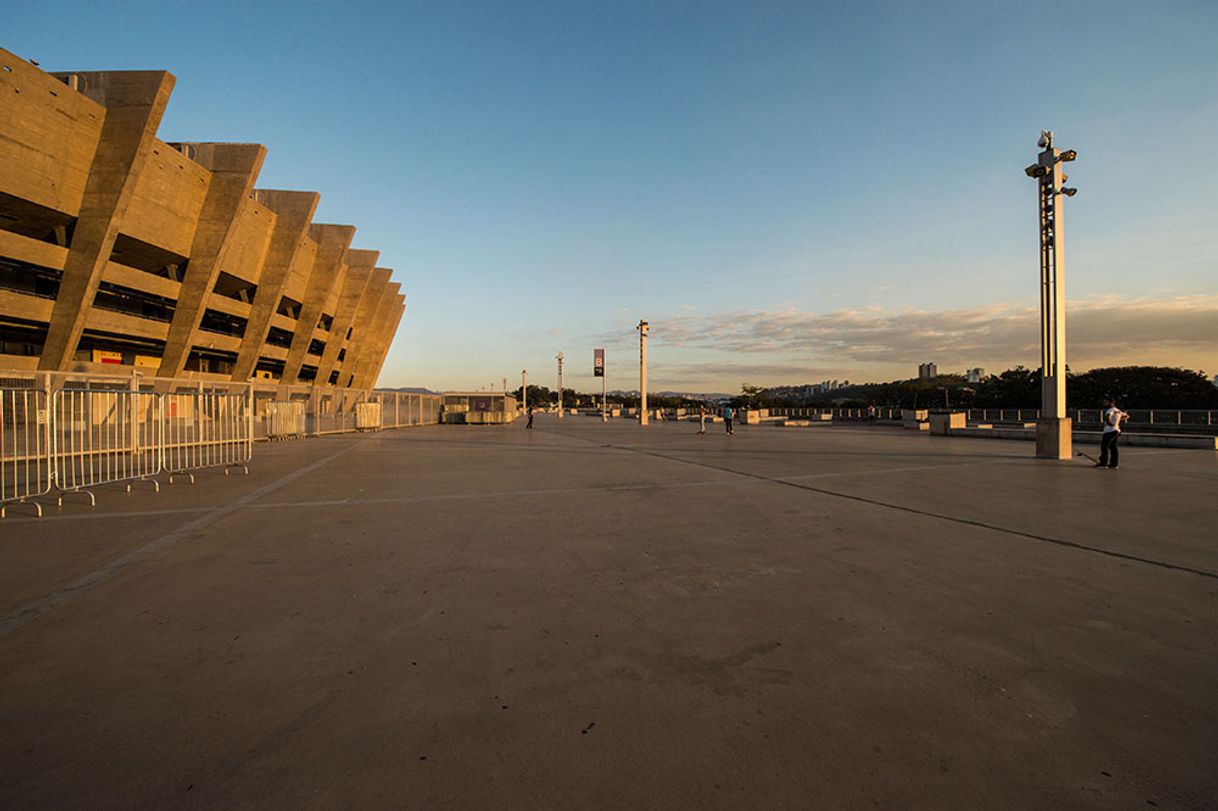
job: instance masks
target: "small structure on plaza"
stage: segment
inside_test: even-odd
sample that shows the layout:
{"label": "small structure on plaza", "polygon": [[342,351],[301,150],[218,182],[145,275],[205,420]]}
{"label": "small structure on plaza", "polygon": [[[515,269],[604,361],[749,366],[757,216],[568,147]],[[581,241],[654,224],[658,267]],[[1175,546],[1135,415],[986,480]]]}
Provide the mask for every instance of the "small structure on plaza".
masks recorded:
{"label": "small structure on plaza", "polygon": [[493,424],[510,424],[518,415],[517,399],[508,393],[482,392],[446,392],[443,396],[441,420],[442,424],[476,424],[480,425]]}

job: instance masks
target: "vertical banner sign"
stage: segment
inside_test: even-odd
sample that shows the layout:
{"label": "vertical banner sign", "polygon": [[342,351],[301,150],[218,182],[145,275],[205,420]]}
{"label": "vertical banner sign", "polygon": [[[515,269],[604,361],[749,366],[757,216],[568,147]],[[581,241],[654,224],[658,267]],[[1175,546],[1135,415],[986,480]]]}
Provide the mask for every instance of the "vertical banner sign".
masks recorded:
{"label": "vertical banner sign", "polygon": [[603,348],[594,349],[594,377],[604,377],[605,351]]}

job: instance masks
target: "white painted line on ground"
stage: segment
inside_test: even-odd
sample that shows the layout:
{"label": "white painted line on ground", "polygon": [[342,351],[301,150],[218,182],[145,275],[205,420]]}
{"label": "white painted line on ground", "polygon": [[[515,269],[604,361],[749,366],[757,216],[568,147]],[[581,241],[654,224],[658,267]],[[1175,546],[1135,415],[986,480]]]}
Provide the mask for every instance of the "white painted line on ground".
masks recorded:
{"label": "white painted line on ground", "polygon": [[357,447],[359,443],[353,443],[319,460],[285,475],[270,483],[228,503],[215,507],[197,518],[137,547],[112,560],[99,568],[77,578],[43,597],[19,605],[0,621],[0,639],[16,631],[57,607],[71,601],[82,594],[114,577],[130,566],[157,550],[215,523],[260,498],[321,467]]}

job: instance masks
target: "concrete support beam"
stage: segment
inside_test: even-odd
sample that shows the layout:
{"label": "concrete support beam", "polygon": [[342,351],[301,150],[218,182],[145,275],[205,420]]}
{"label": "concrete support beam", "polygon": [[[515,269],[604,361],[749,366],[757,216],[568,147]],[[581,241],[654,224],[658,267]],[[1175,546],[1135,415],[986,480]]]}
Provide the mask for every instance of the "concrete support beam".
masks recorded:
{"label": "concrete support beam", "polygon": [[397,305],[384,329],[380,334],[377,346],[376,355],[366,371],[363,381],[357,381],[361,388],[374,388],[378,382],[380,373],[406,308],[405,295],[399,295]]}
{"label": "concrete support beam", "polygon": [[390,283],[380,298],[373,317],[361,342],[356,364],[352,369],[351,386],[358,389],[368,388],[371,369],[377,361],[383,336],[393,319],[402,298],[399,294],[400,284]]}
{"label": "concrete support beam", "polygon": [[387,291],[392,270],[387,268],[375,268],[360,300],[353,323],[351,336],[346,345],[346,353],[339,371],[338,386],[349,387],[353,381],[361,359],[367,347],[379,306]]}
{"label": "concrete support beam", "polygon": [[240,353],[232,375],[233,380],[246,381],[253,375],[259,357],[263,354],[272,317],[275,313],[294,262],[308,236],[308,228],[319,201],[319,194],[312,192],[269,190],[256,190],[255,199],[276,213],[276,220],[251,309],[251,317],[247,323]]}
{"label": "concrete support beam", "polygon": [[347,250],[344,262],[348,269],[342,284],[329,338],[321,360],[318,366],[317,381],[319,385],[327,385],[332,374],[339,364],[338,357],[346,341],[347,332],[353,327],[359,305],[370,280],[379,255],[378,251],[358,250]]}
{"label": "concrete support beam", "polygon": [[178,377],[183,372],[191,350],[197,341],[199,325],[223,263],[227,248],[235,231],[241,210],[249,201],[249,197],[266,154],[265,146],[253,144],[192,144],[195,159],[213,174],[195,232],[190,255],[158,375],[164,377]]}
{"label": "concrete support beam", "polygon": [[344,259],[356,230],[353,226],[322,224],[316,224],[310,227],[310,235],[319,246],[311,269],[298,323],[289,351],[282,380],[284,384],[297,382],[323,308],[335,289],[340,287],[348,269]]}
{"label": "concrete support beam", "polygon": [[156,141],[156,132],[174,85],[174,77],[165,71],[134,71],[113,73],[81,74],[89,77],[87,94],[106,108],[100,139],[90,168],[79,215],[39,365],[42,370],[65,370],[72,359],[85,326],[86,318],[143,168]]}

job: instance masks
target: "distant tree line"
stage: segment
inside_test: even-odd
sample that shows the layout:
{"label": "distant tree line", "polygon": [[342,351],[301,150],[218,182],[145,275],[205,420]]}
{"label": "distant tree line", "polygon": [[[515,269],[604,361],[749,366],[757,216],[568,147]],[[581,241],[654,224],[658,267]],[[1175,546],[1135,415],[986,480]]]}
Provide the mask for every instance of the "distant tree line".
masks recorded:
{"label": "distant tree line", "polygon": [[[563,387],[563,408],[599,407],[601,400],[600,392],[594,394],[580,393],[572,389]],[[665,408],[696,407],[701,401],[696,398],[648,395],[648,408]],[[527,388],[528,397],[527,402],[533,405],[556,406],[558,401],[558,392],[547,387],[530,384]],[[608,393],[606,397],[608,404],[627,407],[638,407],[640,402],[638,395]],[[510,394],[520,402],[522,388],[518,387]]]}
{"label": "distant tree line", "polygon": [[[1018,366],[973,384],[960,374],[941,374],[932,380],[912,379],[880,383],[856,384],[808,395],[799,387],[769,388],[747,385],[729,402],[736,408],[798,407],[864,407],[871,405],[908,408],[1037,408],[1040,404],[1041,371]],[[1071,408],[1099,408],[1106,395],[1113,395],[1124,408],[1187,409],[1218,409],[1218,390],[1203,372],[1168,367],[1132,366],[1093,369],[1080,375],[1067,371],[1067,402]],[[648,406],[656,408],[695,408],[703,401],[695,397],[648,395]],[[576,408],[599,407],[601,399],[600,393],[583,393],[564,387],[563,407]],[[545,386],[529,384],[528,403],[540,406],[557,406],[558,392]],[[638,407],[638,395],[610,393],[607,398],[610,405]],[[520,400],[521,390],[519,386],[511,394]]]}
{"label": "distant tree line", "polygon": [[[740,407],[864,407],[870,405],[910,408],[1037,408],[1040,404],[1041,372],[1017,366],[978,383],[970,383],[960,374],[942,374],[931,380],[916,379],[869,384],[859,384],[807,395],[783,389],[770,389],[746,385],[732,403]],[[1093,369],[1080,375],[1067,371],[1067,402],[1071,408],[1100,407],[1105,396],[1112,395],[1124,408],[1187,409],[1218,409],[1218,390],[1203,372],[1168,367],[1129,366]]]}

